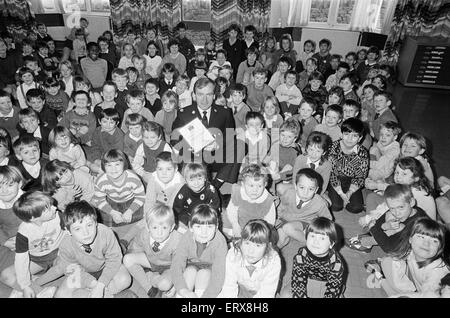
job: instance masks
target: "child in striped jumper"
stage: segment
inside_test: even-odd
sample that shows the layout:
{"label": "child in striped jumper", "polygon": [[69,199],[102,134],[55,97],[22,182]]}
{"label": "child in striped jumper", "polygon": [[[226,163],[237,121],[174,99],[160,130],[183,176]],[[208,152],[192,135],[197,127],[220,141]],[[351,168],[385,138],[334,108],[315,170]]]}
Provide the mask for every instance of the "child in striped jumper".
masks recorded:
{"label": "child in striped jumper", "polygon": [[95,190],[92,202],[100,211],[102,223],[114,229],[120,239],[128,240],[127,232],[132,232],[137,233],[133,228],[136,222],[143,218],[143,207],[145,199],[145,192],[144,187],[139,177],[129,169],[128,162],[124,153],[119,150],[113,149],[103,154],[101,164],[105,174],[100,175],[95,182]]}

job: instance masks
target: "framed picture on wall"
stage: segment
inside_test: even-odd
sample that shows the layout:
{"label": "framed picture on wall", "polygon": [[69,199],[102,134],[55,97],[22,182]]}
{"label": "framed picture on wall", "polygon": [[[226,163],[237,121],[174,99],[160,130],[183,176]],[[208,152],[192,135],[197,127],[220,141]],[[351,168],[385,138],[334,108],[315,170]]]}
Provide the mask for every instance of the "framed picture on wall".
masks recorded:
{"label": "framed picture on wall", "polygon": [[60,0],[65,13],[77,11],[87,11],[86,0]]}
{"label": "framed picture on wall", "polygon": [[90,5],[92,13],[93,12],[109,12],[110,10],[110,4],[109,0],[90,0]]}
{"label": "framed picture on wall", "polygon": [[211,22],[211,5],[210,0],[182,0],[182,21],[207,22]]}

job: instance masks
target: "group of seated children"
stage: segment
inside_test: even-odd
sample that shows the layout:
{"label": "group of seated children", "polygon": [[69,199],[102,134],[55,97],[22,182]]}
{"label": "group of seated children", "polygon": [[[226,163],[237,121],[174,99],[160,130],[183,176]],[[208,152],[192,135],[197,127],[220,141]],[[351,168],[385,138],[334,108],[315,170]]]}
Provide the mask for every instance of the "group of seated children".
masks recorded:
{"label": "group of seated children", "polygon": [[[379,50],[375,47],[342,55],[330,54],[332,43],[327,38],[319,41],[319,51],[315,52],[315,41],[306,40],[301,55],[293,50],[291,36],[284,35],[277,50],[275,37],[260,45],[253,41],[254,29],[246,27],[246,58],[236,63],[224,48],[216,51],[213,42],[196,51],[185,36],[185,26],[178,39],[170,39],[167,53],[152,28],[146,35],[147,46],[133,40],[123,44],[122,57],[113,59],[109,53],[115,46],[108,34],[83,46],[87,29],[74,32],[72,61],[58,61],[51,73],[41,74],[32,46],[24,40],[16,76],[18,85],[8,83],[0,93],[0,297],[135,297],[136,287],[150,297],[342,297],[345,290],[346,267],[338,251],[340,241],[334,220],[336,213],[358,213],[362,234],[344,240],[348,248],[368,254],[378,244],[385,256],[366,263],[368,288],[383,287],[389,296],[423,297],[444,295],[450,271],[444,256],[445,229],[450,223],[450,180],[444,177],[435,180],[427,153],[428,146],[423,136],[413,132],[403,132],[394,111],[391,68],[379,63]],[[173,128],[181,109],[196,103],[196,82],[207,77],[215,82],[214,103],[233,115],[236,143],[245,145],[245,155],[240,163],[239,180],[227,189],[214,185],[206,163],[182,162],[173,142],[179,131]],[[289,283],[280,289],[281,262],[292,264]],[[293,259],[283,259],[286,246],[300,248]],[[38,44],[38,53],[44,53],[46,46]],[[235,26],[228,34],[235,36]]]}

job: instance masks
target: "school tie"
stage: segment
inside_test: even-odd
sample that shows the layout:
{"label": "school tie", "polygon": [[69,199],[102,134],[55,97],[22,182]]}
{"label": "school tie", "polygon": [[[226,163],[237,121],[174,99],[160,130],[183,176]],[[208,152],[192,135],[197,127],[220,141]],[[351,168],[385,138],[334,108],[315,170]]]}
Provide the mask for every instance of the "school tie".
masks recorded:
{"label": "school tie", "polygon": [[302,205],[303,205],[303,201],[300,200],[298,204],[297,203],[297,208],[300,209],[301,209]]}
{"label": "school tie", "polygon": [[310,168],[314,170],[315,170],[315,166],[316,167],[314,163],[310,163]]}
{"label": "school tie", "polygon": [[256,267],[252,265],[250,265],[246,266],[246,267],[248,271],[250,276],[252,276],[253,272],[255,271]]}
{"label": "school tie", "polygon": [[305,119],[302,119],[300,122],[302,127],[306,126],[305,125],[305,121],[306,123]]}
{"label": "school tie", "polygon": [[378,119],[380,115],[379,113],[376,113],[374,117],[374,120]]}
{"label": "school tie", "polygon": [[237,112],[237,107],[235,107],[233,112],[234,116]]}
{"label": "school tie", "polygon": [[82,244],[82,246],[84,249],[86,253],[90,254],[92,252],[92,248],[89,246],[92,244]]}
{"label": "school tie", "polygon": [[207,115],[207,111],[203,111],[202,121],[203,125],[207,128],[209,127]]}
{"label": "school tie", "polygon": [[155,241],[152,246],[152,250],[155,252],[159,252],[160,250],[160,243],[159,243]]}

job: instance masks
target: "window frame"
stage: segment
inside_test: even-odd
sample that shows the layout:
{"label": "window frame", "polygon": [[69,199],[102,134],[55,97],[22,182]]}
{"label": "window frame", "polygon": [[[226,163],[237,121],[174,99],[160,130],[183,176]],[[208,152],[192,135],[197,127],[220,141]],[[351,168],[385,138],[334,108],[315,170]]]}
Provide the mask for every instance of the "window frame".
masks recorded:
{"label": "window frame", "polygon": [[[342,31],[350,31],[350,23],[346,24],[338,23],[337,20],[339,10],[340,0],[330,0],[330,6],[328,12],[328,17],[327,22],[317,22],[311,21],[311,17],[310,15],[308,23],[305,27],[315,28],[322,29],[334,29]],[[382,28],[378,28],[378,24],[373,33],[382,33]],[[377,19],[380,19],[381,9],[380,6],[378,15],[379,15]],[[382,0],[382,7],[385,2],[390,0]],[[311,13],[311,6],[309,10]],[[383,22],[381,20],[381,25]],[[355,3],[356,6],[356,0]],[[312,1],[311,4],[312,7]]]}

